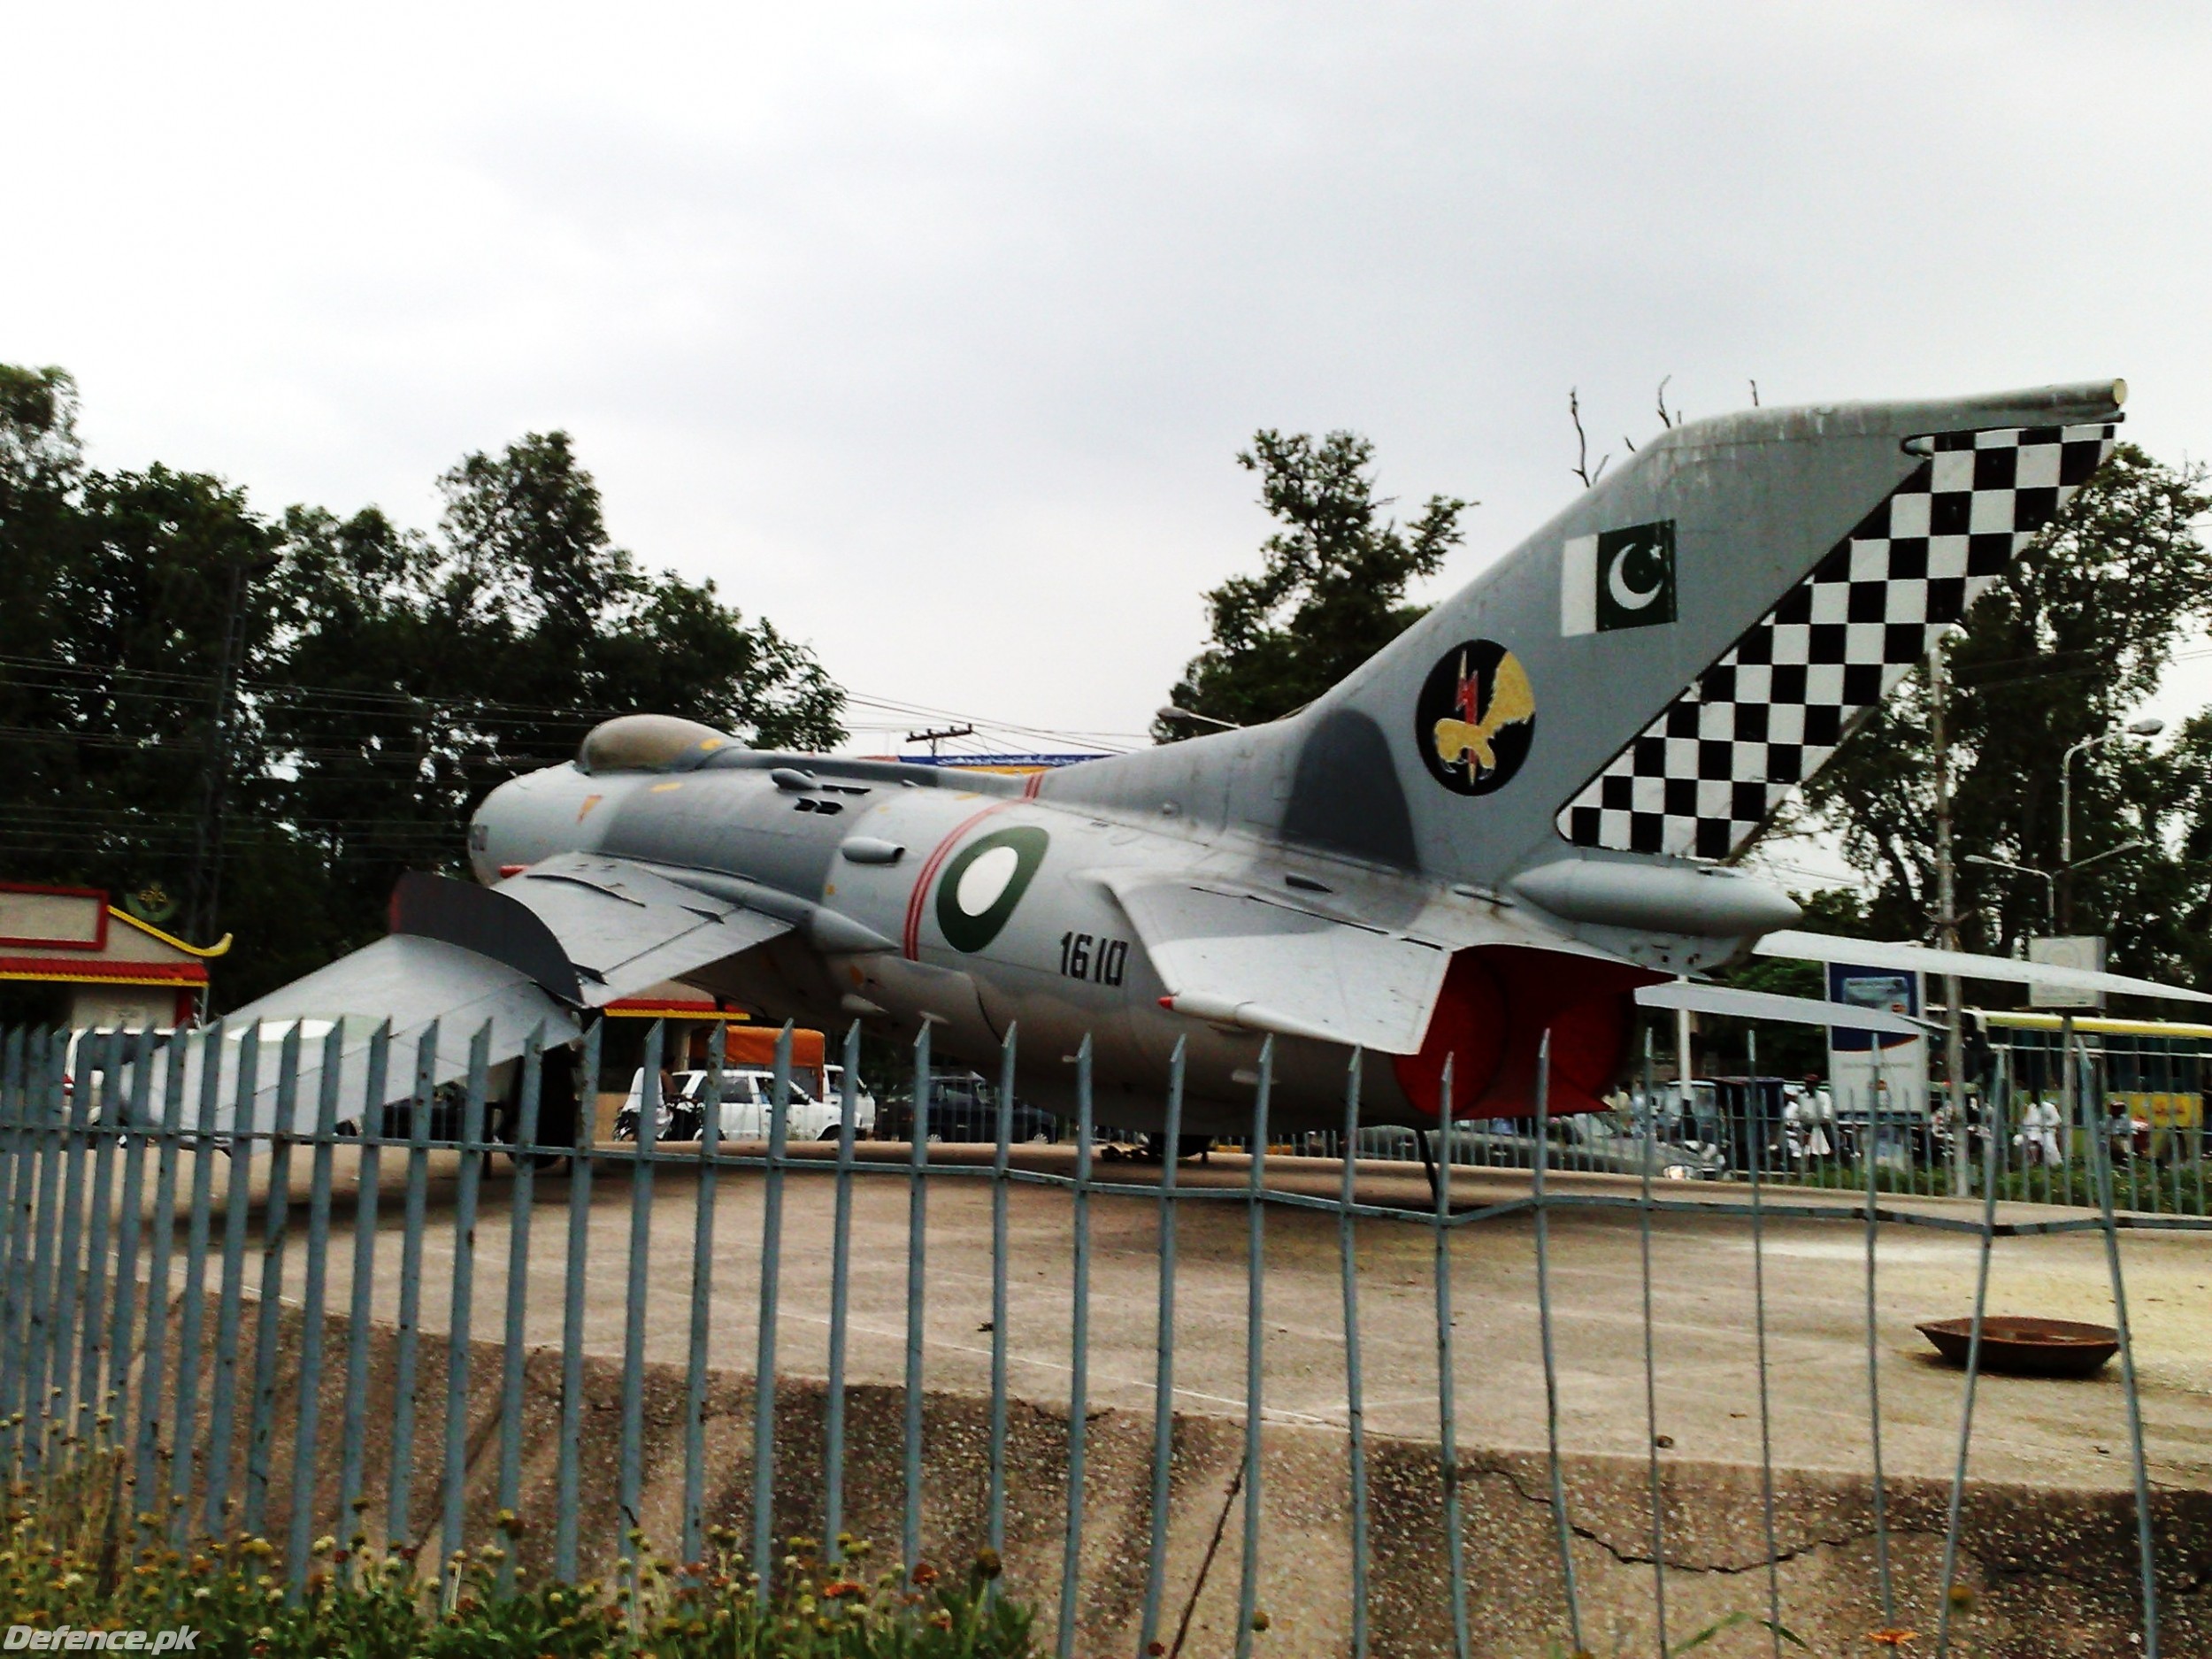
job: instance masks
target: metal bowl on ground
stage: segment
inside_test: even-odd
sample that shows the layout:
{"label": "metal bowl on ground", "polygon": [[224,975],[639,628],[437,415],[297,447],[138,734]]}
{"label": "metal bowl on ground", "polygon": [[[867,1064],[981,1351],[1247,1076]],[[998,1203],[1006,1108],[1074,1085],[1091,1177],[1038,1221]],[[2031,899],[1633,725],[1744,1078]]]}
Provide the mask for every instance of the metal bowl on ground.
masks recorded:
{"label": "metal bowl on ground", "polygon": [[[2021,1316],[1985,1315],[1982,1322],[1980,1368],[1994,1372],[2053,1378],[2085,1378],[2095,1374],[2119,1348],[2116,1329],[2102,1325]],[[1970,1317],[1919,1323],[1916,1328],[1928,1338],[1947,1362],[1965,1366],[1973,1328]]]}

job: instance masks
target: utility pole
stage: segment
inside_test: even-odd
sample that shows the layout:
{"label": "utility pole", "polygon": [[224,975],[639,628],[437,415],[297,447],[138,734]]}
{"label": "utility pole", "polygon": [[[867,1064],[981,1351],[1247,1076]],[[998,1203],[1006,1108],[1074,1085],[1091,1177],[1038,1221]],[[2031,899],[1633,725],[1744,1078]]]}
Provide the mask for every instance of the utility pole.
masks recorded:
{"label": "utility pole", "polygon": [[[1945,639],[1939,634],[1931,652],[1932,730],[1935,774],[1939,937],[1941,949],[1955,952],[1960,949],[1954,876],[1952,826],[1952,785],[1946,724],[1948,680]],[[1946,1067],[1953,1129],[1953,1195],[1968,1196],[1970,1164],[1965,1101],[1961,980],[1955,975],[1945,975]]]}
{"label": "utility pole", "polygon": [[963,724],[941,729],[931,728],[907,733],[907,741],[928,741],[933,760],[938,757],[940,741],[972,735],[975,730],[971,724]]}
{"label": "utility pole", "polygon": [[257,560],[235,558],[229,565],[224,624],[213,688],[187,911],[187,938],[204,941],[213,937],[218,917],[227,790],[232,713],[242,643],[244,599],[249,578],[266,573],[277,561],[267,557]]}
{"label": "utility pole", "polygon": [[1691,1017],[1688,1009],[1677,1009],[1676,1013],[1676,1031],[1678,1093],[1678,1100],[1683,1124],[1695,1123],[1694,1105]]}

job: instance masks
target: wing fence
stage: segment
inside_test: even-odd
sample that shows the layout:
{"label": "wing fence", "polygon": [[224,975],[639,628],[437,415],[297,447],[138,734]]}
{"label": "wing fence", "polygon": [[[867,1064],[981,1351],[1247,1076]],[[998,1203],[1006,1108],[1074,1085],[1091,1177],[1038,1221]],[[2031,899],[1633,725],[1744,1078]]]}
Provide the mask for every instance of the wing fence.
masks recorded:
{"label": "wing fence", "polygon": [[[988,1553],[1058,1654],[1678,1652],[1903,1640],[1964,1654],[2054,1603],[2007,1611],[2008,1536],[2034,1508],[2012,1486],[1970,1481],[1977,1409],[2015,1409],[2024,1383],[1985,1384],[1993,1261],[2095,1241],[2119,1379],[2087,1399],[2118,1459],[2050,1535],[2102,1540],[2061,1576],[2093,1586],[2069,1616],[2155,1657],[2165,1626],[2209,1640],[2193,1565],[2212,1530],[2185,1457],[2159,1448],[2128,1310],[2128,1251],[2204,1248],[2201,1125],[2170,1110],[2154,1145],[2131,1117],[2146,1079],[2080,1040],[1999,1046],[1960,1129],[1973,1150],[1972,1203],[1947,1195],[1955,1148],[1862,1100],[1783,1120],[1746,1053],[1746,1087],[1673,1141],[1650,1066],[1602,1141],[1539,1102],[1533,1121],[1423,1133],[1362,1125],[1362,1057],[1349,1057],[1340,1131],[1271,1139],[1271,1046],[1261,1051],[1248,1133],[1195,1160],[1124,1156],[1133,1139],[1094,1123],[1090,1043],[1072,1057],[1078,1111],[1062,1146],[1023,1137],[1010,1032],[987,1140],[933,1140],[930,1033],[915,1043],[903,1142],[864,1136],[859,1030],[848,1033],[833,1138],[793,1139],[790,1033],[779,1045],[764,1138],[737,1139],[710,1067],[692,1142],[661,1140],[663,1028],[648,1033],[633,1140],[602,1138],[602,1036],[492,1068],[486,1026],[458,1097],[433,1087],[435,1028],[411,1052],[377,1033],[357,1098],[341,1098],[337,1027],[319,1070],[299,1027],[245,1034],[8,1032],[0,1048],[0,1468],[29,1479],[80,1446],[113,1446],[144,1540],[266,1535],[300,1594],[322,1535],[410,1553],[428,1592],[454,1594],[471,1551],[515,1540],[498,1573],[635,1584],[662,1548],[680,1578],[716,1529],[735,1528],[765,1593],[795,1533],[836,1556],[878,1538],[908,1571]],[[1962,1374],[1906,1357],[1895,1286],[1932,1297],[1931,1271],[1901,1238],[1972,1271]],[[239,1133],[260,1068],[280,1079],[274,1128]],[[1164,1077],[1164,1148],[1184,1147],[1181,1053]],[[1805,1429],[1809,1389],[1855,1390],[1863,1402],[1812,1401],[1849,1443]],[[239,1041],[234,1113],[218,1098],[224,1042]],[[1507,1342],[1509,1299],[1532,1302],[1532,1342]],[[1696,1423],[1710,1443],[1680,1456],[1669,1425]]]}

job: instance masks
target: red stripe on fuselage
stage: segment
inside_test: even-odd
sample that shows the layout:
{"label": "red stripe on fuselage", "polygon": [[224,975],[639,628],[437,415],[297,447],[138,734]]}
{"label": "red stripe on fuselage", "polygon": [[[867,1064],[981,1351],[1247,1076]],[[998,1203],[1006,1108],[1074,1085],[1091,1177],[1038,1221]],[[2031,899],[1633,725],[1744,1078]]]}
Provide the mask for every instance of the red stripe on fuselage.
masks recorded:
{"label": "red stripe on fuselage", "polygon": [[942,840],[923,864],[910,893],[904,922],[902,949],[906,959],[918,960],[919,930],[926,893],[954,846],[975,824],[1014,803],[1002,801],[980,810],[962,822]]}

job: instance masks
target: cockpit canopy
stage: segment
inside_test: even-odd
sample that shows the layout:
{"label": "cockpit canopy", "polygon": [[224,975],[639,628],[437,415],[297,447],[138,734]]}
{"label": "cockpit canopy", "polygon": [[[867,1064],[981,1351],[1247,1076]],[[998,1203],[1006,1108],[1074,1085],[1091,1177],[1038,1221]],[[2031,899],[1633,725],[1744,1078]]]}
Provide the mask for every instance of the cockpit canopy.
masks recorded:
{"label": "cockpit canopy", "polygon": [[605,720],[587,734],[580,747],[576,762],[578,770],[588,775],[627,772],[660,772],[695,769],[718,750],[738,746],[736,739],[703,724],[678,717],[657,714],[636,714]]}

